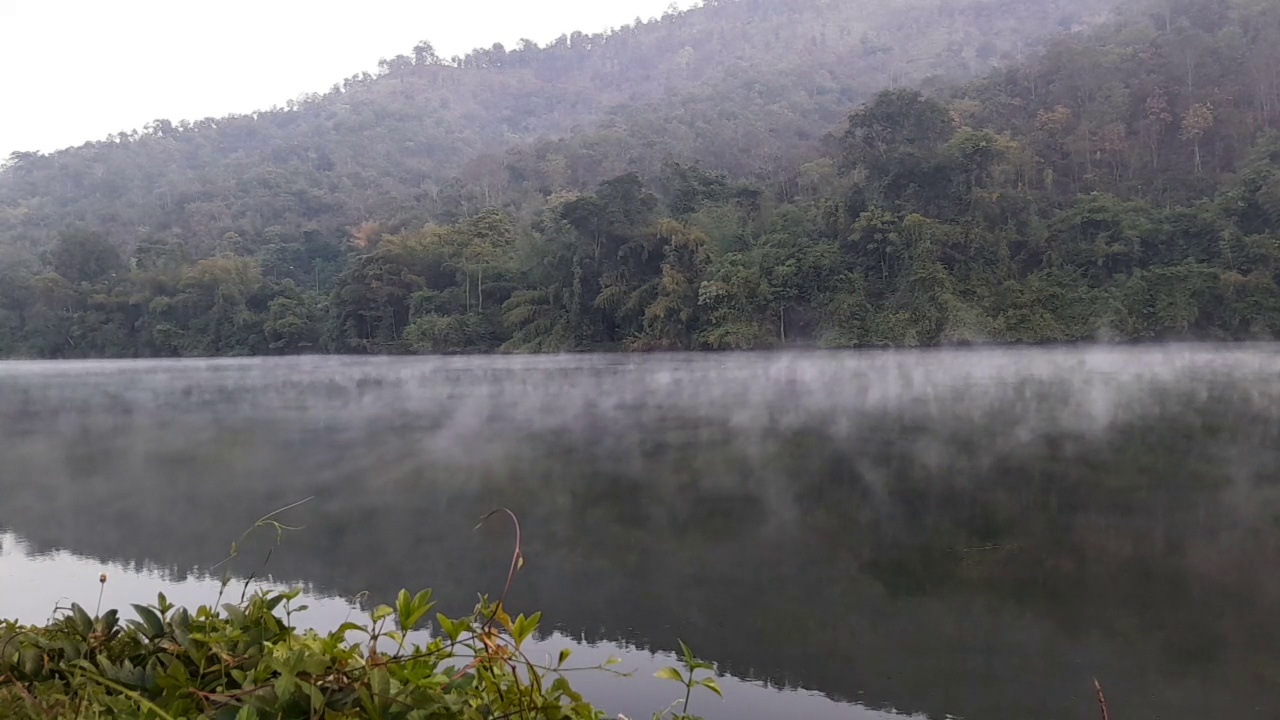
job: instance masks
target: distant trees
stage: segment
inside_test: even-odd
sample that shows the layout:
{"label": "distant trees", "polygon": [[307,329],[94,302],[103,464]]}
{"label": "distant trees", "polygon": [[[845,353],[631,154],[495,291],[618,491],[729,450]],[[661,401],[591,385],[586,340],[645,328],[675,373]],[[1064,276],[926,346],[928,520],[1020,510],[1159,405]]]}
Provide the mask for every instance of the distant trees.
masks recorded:
{"label": "distant trees", "polygon": [[[709,18],[751,11],[747,3],[723,3],[607,36],[574,35],[547,47],[491,48],[468,56],[475,73],[444,67],[428,42],[385,68],[396,84],[358,76],[328,98],[303,101],[294,112],[189,124],[156,122],[141,136],[52,155],[14,154],[0,177],[0,354],[50,357],[223,355],[307,352],[432,353],[765,348],[803,343],[833,347],[1172,338],[1268,339],[1280,332],[1280,118],[1270,77],[1259,71],[1280,32],[1280,5],[1227,0],[1211,6],[1179,2],[1056,41],[1040,56],[934,95],[900,87],[879,92],[853,111],[838,133],[793,155],[782,135],[811,133],[801,115],[822,116],[853,93],[815,59],[768,74],[721,45]],[[561,121],[559,92],[537,78],[616,70],[663,47],[676,56],[689,46],[699,58],[715,47],[732,60],[713,72],[687,61],[679,83],[708,72],[708,93],[629,108],[572,138],[488,144],[489,130],[455,124],[454,111],[502,126],[503,138]],[[804,29],[808,48],[846,36],[876,44],[841,3],[798,3],[759,9],[760,22],[782,36]],[[663,54],[654,78],[636,68],[638,86],[674,83]],[[479,98],[495,88],[511,92],[511,107],[485,106]],[[419,102],[442,123],[420,134]],[[968,22],[964,4],[951,8],[955,22]],[[875,47],[876,62],[899,51]],[[820,35],[816,17],[836,24]]]}
{"label": "distant trees", "polygon": [[[987,67],[994,55],[1048,33],[1042,17],[1060,12],[1064,0],[1014,2],[993,23],[985,0],[957,0],[938,18],[935,0],[902,0],[891,5],[800,0],[775,10],[769,3],[723,2],[666,14],[658,22],[641,21],[612,33],[571,33],[545,47],[523,40],[515,48],[493,45],[447,62],[427,40],[379,63],[378,73],[352,75],[323,96],[304,96],[278,110],[190,122],[156,119],[140,134],[119,133],[107,140],[48,155],[15,153],[0,176],[0,244],[45,251],[64,228],[77,223],[106,234],[125,254],[148,236],[172,237],[189,246],[193,257],[207,257],[227,231],[254,237],[275,226],[296,234],[311,228],[334,237],[366,221],[449,224],[493,206],[527,218],[555,191],[583,192],[629,171],[656,178],[666,160],[697,163],[766,189],[792,182],[791,169],[819,155],[822,138],[854,105],[885,86],[959,72],[956,52],[976,68]],[[894,46],[868,56],[857,38],[894,37]],[[1070,4],[1095,9],[1109,6],[1114,0],[1083,0]]]}
{"label": "distant trees", "polygon": [[415,45],[413,52],[414,62],[417,66],[438,65],[444,63],[438,55],[432,43],[424,40]]}
{"label": "distant trees", "polygon": [[76,229],[62,233],[48,253],[48,263],[53,271],[71,283],[90,283],[102,280],[123,271],[126,267],[119,251],[101,232],[82,229]]}

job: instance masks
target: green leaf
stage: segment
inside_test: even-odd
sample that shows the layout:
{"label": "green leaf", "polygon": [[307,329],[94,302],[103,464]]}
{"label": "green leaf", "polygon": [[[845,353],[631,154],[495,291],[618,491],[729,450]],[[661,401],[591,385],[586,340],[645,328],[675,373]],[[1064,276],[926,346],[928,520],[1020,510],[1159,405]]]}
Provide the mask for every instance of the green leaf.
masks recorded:
{"label": "green leaf", "polygon": [[685,679],[682,675],[679,670],[673,667],[666,667],[656,672],[654,676],[660,679],[669,680],[683,684],[685,683]]}
{"label": "green leaf", "polygon": [[421,621],[434,606],[434,602],[430,602],[431,590],[425,590],[411,598],[406,590],[401,590],[397,600],[397,617],[401,631],[407,633],[417,628]]}
{"label": "green leaf", "polygon": [[570,649],[566,648],[560,651],[558,660],[556,668],[561,668],[567,662],[573,652]]}
{"label": "green leaf", "polygon": [[85,610],[78,604],[73,603],[71,607],[72,615],[76,629],[78,630],[83,637],[87,638],[93,629],[93,622]]}
{"label": "green leaf", "polygon": [[579,693],[573,690],[566,678],[562,676],[557,678],[552,682],[551,690],[554,695],[558,695],[567,698],[575,703],[580,703],[584,700]]}
{"label": "green leaf", "polygon": [[370,672],[369,676],[370,684],[374,697],[375,706],[380,709],[385,707],[386,699],[391,697],[392,693],[392,688],[390,675],[385,667],[376,667]]}
{"label": "green leaf", "polygon": [[222,609],[226,614],[227,618],[236,626],[243,626],[249,624],[248,617],[242,609],[235,605],[228,603],[222,605]]}
{"label": "green leaf", "polygon": [[155,611],[148,607],[135,604],[132,607],[138,615],[146,629],[146,634],[149,639],[153,639],[162,636],[165,631],[164,624],[160,616]]}
{"label": "green leaf", "polygon": [[[84,654],[87,649],[83,643],[75,641],[68,637],[56,643],[56,647],[60,648],[69,661],[80,659]],[[0,647],[5,647],[8,643],[8,639],[0,638]]]}
{"label": "green leaf", "polygon": [[711,691],[723,699],[723,693],[714,678],[706,678],[698,682],[699,684]]}
{"label": "green leaf", "polygon": [[101,615],[97,620],[94,625],[95,632],[105,636],[110,636],[119,624],[119,614],[117,610],[111,609]]}
{"label": "green leaf", "polygon": [[174,638],[187,653],[194,658],[198,658],[202,656],[198,651],[197,641],[191,637],[189,627],[191,620],[189,613],[185,608],[180,608],[174,612],[171,622]]}
{"label": "green leaf", "polygon": [[679,645],[686,665],[691,665],[694,663],[695,659],[693,654],[689,647],[685,644],[683,640],[678,640]]}
{"label": "green leaf", "polygon": [[411,628],[409,621],[413,611],[412,604],[412,598],[406,589],[401,589],[397,596],[395,608],[395,615],[397,619],[397,624],[401,631],[408,632]]}
{"label": "green leaf", "polygon": [[366,635],[370,634],[368,629],[352,622],[345,622],[334,631],[334,634],[340,636],[352,631],[361,633]]}
{"label": "green leaf", "polygon": [[527,618],[522,614],[513,623],[511,631],[512,637],[518,647],[533,634],[540,622],[541,613],[537,613],[531,617]]}
{"label": "green leaf", "polygon": [[292,674],[282,674],[274,681],[274,688],[278,698],[282,702],[286,702],[292,697],[297,686],[297,682],[296,677]]}
{"label": "green leaf", "polygon": [[391,617],[394,615],[394,611],[390,606],[384,605],[379,605],[372,611],[371,615],[372,621],[376,623]]}
{"label": "green leaf", "polygon": [[19,666],[24,674],[32,677],[36,676],[39,672],[42,664],[42,654],[38,648],[30,647],[26,647],[21,650],[19,654]]}
{"label": "green leaf", "polygon": [[449,638],[453,642],[457,642],[467,627],[466,621],[454,621],[441,614],[437,614],[437,620],[442,630]]}
{"label": "green leaf", "polygon": [[325,696],[316,686],[310,683],[303,683],[303,687],[310,697],[312,714],[316,714],[325,706]]}

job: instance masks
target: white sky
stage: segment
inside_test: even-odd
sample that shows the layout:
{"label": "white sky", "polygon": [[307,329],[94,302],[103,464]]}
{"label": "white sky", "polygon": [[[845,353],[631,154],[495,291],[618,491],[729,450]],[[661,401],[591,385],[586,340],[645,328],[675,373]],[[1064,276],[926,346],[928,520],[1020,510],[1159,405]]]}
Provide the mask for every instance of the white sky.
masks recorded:
{"label": "white sky", "polygon": [[[345,77],[377,67],[378,58],[410,53],[416,42],[428,38],[444,58],[499,41],[510,47],[523,36],[544,43],[570,31],[596,32],[641,18],[661,16],[672,0],[166,0],[0,0],[0,162],[14,150],[49,151],[103,138],[118,131],[136,129],[159,117],[175,121],[266,109],[308,92],[322,92]],[[679,7],[688,7],[692,0],[679,0]]]}

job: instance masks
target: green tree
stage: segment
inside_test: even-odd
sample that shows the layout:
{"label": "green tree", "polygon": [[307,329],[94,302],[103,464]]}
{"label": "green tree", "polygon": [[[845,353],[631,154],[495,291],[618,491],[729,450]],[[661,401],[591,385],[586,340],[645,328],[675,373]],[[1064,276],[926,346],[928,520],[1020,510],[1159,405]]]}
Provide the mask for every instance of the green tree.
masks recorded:
{"label": "green tree", "polygon": [[649,350],[686,350],[692,348],[698,325],[699,290],[703,276],[709,264],[706,236],[671,219],[660,223],[657,230],[658,238],[665,246],[660,278],[657,283],[656,298],[645,308],[642,331],[631,343],[634,348]]}
{"label": "green tree", "polygon": [[50,251],[48,261],[54,272],[73,283],[93,283],[121,273],[126,268],[121,254],[103,233],[84,229],[74,229],[61,233]]}

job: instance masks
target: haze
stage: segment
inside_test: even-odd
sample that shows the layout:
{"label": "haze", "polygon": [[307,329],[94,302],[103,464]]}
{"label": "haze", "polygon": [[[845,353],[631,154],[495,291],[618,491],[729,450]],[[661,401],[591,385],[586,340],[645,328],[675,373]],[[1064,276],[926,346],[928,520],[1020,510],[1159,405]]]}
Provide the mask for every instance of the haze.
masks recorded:
{"label": "haze", "polygon": [[362,2],[311,3],[300,0],[229,0],[213,5],[140,0],[108,4],[93,0],[0,0],[0,66],[8,69],[0,106],[25,112],[0,112],[0,159],[15,151],[49,151],[103,138],[118,131],[136,129],[157,118],[192,119],[265,109],[309,92],[321,92],[343,78],[364,70],[375,71],[379,58],[409,53],[416,42],[428,38],[445,58],[500,41],[509,46],[524,37],[542,43],[573,30],[595,32],[664,13],[671,0],[474,0],[462,4],[435,0],[366,0]]}

